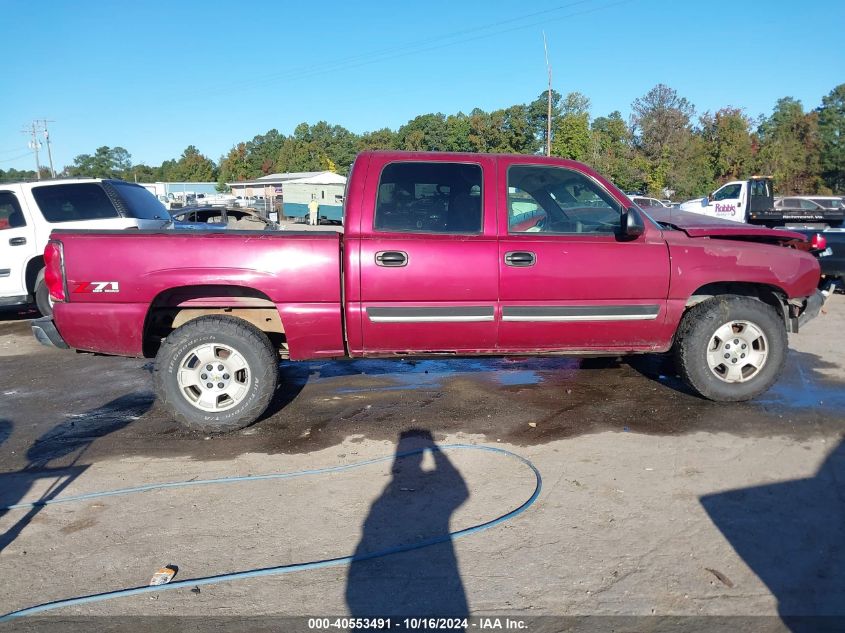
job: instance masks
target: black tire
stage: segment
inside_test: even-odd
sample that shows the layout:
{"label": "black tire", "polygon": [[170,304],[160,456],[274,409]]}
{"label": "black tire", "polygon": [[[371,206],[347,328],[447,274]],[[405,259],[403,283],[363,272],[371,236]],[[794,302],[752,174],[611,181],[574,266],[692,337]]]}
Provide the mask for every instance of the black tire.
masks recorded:
{"label": "black tire", "polygon": [[[156,392],[162,405],[184,426],[191,429],[214,433],[231,431],[243,428],[254,422],[264,413],[272,398],[277,387],[279,356],[266,335],[253,325],[241,319],[224,315],[210,315],[194,319],[173,331],[162,344],[156,357],[153,375]],[[220,411],[206,411],[189,400],[189,392],[179,386],[179,371],[192,351],[204,344],[219,344],[230,348],[242,356],[247,366],[247,372],[243,374],[246,393],[235,405]]]}
{"label": "black tire", "polygon": [[42,316],[52,316],[53,312],[52,303],[49,296],[49,292],[44,279],[45,272],[43,268],[38,274],[34,286],[34,293],[36,305]]}
{"label": "black tire", "polygon": [[[756,397],[771,387],[778,378],[784,366],[788,344],[786,328],[783,320],[774,307],[754,298],[732,295],[721,295],[707,300],[690,308],[683,317],[675,338],[674,353],[676,365],[682,379],[697,393],[707,399],[724,402],[744,401]],[[744,382],[727,382],[718,376],[708,363],[708,348],[718,328],[733,321],[747,321],[753,323],[765,336],[767,347],[767,355],[763,365]]]}

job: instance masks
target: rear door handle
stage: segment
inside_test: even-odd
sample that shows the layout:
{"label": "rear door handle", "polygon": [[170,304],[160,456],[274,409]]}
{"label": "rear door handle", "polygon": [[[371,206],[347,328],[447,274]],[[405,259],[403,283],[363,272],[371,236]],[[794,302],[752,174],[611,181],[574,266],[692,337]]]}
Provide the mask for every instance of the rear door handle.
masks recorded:
{"label": "rear door handle", "polygon": [[536,257],[533,252],[519,251],[505,253],[505,261],[506,265],[516,267],[525,267],[532,266],[536,261]]}
{"label": "rear door handle", "polygon": [[380,251],[375,254],[375,260],[377,265],[385,267],[402,267],[407,265],[408,261],[408,256],[406,252],[398,251]]}
{"label": "rear door handle", "polygon": [[8,243],[12,246],[25,245],[26,243],[26,238],[24,237],[18,237],[14,238],[10,238]]}

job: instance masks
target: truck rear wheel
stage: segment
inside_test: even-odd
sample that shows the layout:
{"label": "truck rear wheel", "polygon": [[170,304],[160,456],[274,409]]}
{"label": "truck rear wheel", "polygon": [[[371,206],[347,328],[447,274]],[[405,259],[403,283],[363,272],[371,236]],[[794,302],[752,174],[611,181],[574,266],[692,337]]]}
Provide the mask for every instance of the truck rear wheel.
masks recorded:
{"label": "truck rear wheel", "polygon": [[749,400],[761,394],[774,384],[783,369],[788,344],[785,324],[773,307],[757,299],[733,295],[721,295],[707,300],[689,309],[682,319],[676,336],[675,351],[676,364],[681,376],[692,389],[707,399],[724,402]]}
{"label": "truck rear wheel", "polygon": [[224,315],[211,315],[194,319],[173,331],[164,341],[155,359],[154,380],[157,394],[161,402],[181,424],[189,428],[206,432],[224,432],[242,428],[250,424],[263,414],[272,399],[278,380],[278,355],[266,335],[253,325],[238,318]]}
{"label": "truck rear wheel", "polygon": [[45,272],[43,268],[38,274],[34,286],[34,295],[37,307],[42,316],[52,316],[53,312],[53,305],[44,277]]}

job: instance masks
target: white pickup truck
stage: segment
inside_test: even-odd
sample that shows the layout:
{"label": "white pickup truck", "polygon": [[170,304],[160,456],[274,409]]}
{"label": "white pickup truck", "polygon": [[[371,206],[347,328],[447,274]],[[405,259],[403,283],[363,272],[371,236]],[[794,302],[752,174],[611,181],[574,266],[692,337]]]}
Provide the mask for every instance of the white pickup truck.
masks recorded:
{"label": "white pickup truck", "polygon": [[158,200],[140,185],[116,180],[81,179],[44,181],[25,183],[0,183],[0,306],[15,306],[35,302],[40,312],[46,316],[52,314],[52,306],[44,281],[44,266],[43,253],[51,232],[54,228],[109,229],[158,229],[170,224],[170,216]]}
{"label": "white pickup truck", "polygon": [[772,226],[796,223],[823,223],[833,226],[841,225],[843,218],[843,209],[824,208],[820,205],[813,205],[788,207],[775,203],[772,180],[768,177],[753,177],[747,180],[728,182],[705,198],[689,200],[680,205],[681,210],[739,222]]}

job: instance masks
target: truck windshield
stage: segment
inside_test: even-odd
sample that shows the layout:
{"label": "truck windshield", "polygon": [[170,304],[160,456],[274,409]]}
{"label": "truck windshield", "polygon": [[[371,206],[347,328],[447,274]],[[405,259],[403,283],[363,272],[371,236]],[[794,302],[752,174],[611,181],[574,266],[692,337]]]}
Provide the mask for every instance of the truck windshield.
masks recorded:
{"label": "truck windshield", "polygon": [[153,194],[143,187],[132,183],[118,182],[110,182],[103,184],[114,189],[125,206],[125,216],[140,219],[171,221],[171,217],[165,207]]}

